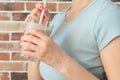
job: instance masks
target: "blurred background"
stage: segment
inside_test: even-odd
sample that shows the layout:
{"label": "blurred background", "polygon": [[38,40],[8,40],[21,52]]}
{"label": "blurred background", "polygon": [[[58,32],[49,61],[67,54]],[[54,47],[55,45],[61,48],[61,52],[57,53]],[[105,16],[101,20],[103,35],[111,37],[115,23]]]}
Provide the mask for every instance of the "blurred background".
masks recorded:
{"label": "blurred background", "polygon": [[[26,70],[27,62],[25,59],[21,58],[18,56],[19,52],[18,50],[19,44],[18,46],[19,40],[23,32],[23,28],[24,26],[23,24],[26,17],[31,11],[34,7],[37,2],[42,3],[42,1],[40,0],[0,0],[0,80],[27,80],[27,74]],[[54,15],[60,12],[64,9],[69,7],[71,4],[71,0],[49,0],[47,4],[47,6],[49,9],[51,16],[54,17]],[[120,0],[112,0],[119,6],[120,6]]]}

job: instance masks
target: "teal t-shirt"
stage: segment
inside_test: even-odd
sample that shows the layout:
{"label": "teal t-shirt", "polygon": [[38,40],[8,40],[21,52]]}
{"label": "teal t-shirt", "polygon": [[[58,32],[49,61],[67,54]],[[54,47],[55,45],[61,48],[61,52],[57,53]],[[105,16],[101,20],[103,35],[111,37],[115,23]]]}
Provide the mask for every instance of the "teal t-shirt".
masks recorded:
{"label": "teal t-shirt", "polygon": [[[91,4],[80,13],[79,16],[70,22],[68,24],[65,20],[65,17],[68,10],[65,10],[54,17],[51,24],[53,27],[53,28],[51,36],[54,41],[62,48],[66,51],[66,53],[70,56],[89,71],[96,76],[101,80],[105,80],[105,72],[103,66],[101,62],[100,56],[100,52],[110,41],[119,36],[120,36],[120,8],[111,1],[109,0],[94,0]],[[65,77],[53,68],[46,64],[42,62],[41,61],[40,68],[40,72],[42,76],[45,80],[67,80]],[[108,53],[107,53],[108,55],[110,54]],[[79,78],[78,80],[80,80]]]}

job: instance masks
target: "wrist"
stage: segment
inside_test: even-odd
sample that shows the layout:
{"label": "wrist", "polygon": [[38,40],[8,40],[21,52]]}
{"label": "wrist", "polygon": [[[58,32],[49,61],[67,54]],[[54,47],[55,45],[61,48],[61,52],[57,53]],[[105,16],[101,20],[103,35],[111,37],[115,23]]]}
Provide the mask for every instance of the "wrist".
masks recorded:
{"label": "wrist", "polygon": [[40,61],[39,61],[32,62],[34,61],[28,61],[28,65],[39,65],[40,63]]}
{"label": "wrist", "polygon": [[55,69],[64,75],[67,76],[68,72],[69,72],[71,59],[68,55],[67,56],[66,54],[62,56],[60,60],[54,67]]}

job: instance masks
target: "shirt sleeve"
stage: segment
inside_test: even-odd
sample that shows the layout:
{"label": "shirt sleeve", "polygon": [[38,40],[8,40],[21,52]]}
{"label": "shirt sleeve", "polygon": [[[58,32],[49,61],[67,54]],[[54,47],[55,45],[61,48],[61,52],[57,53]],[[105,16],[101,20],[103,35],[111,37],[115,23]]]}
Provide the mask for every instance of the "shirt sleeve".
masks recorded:
{"label": "shirt sleeve", "polygon": [[114,39],[119,36],[120,36],[120,8],[116,7],[112,8],[110,7],[106,9],[99,15],[97,22],[96,20],[95,30],[94,28],[94,30],[96,38],[96,40],[98,47],[100,51],[105,47]]}

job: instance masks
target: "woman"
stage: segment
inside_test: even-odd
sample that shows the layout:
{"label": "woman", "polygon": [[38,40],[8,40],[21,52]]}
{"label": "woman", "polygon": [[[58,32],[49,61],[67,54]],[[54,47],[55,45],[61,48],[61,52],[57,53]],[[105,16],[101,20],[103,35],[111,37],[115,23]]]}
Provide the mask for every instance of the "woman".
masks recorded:
{"label": "woman", "polygon": [[[20,45],[25,47],[33,51],[35,52],[33,52],[27,51],[23,49],[19,50],[23,53],[27,55],[32,56],[38,59],[40,61],[34,62],[29,61],[28,64],[28,80],[81,80],[120,80],[120,75],[119,77],[120,71],[120,8],[117,7],[112,1],[108,0],[72,0],[72,5],[69,9],[65,10],[54,17],[51,24],[53,27],[51,35],[52,39],[50,38],[40,31],[36,30],[26,30],[21,38],[21,41]],[[42,5],[37,4],[35,9],[31,12],[30,16],[35,16],[39,17],[42,9],[44,9]],[[47,8],[45,11],[44,17],[43,24],[48,20],[50,20],[50,18]],[[30,44],[33,43],[35,44]]]}

